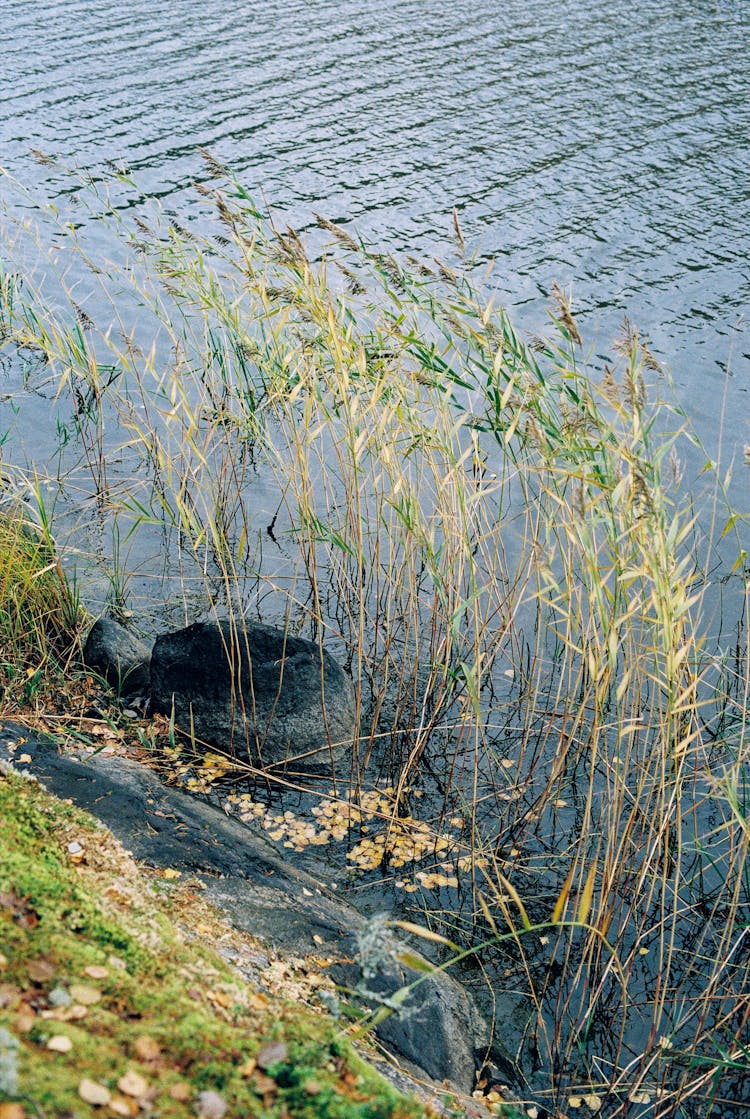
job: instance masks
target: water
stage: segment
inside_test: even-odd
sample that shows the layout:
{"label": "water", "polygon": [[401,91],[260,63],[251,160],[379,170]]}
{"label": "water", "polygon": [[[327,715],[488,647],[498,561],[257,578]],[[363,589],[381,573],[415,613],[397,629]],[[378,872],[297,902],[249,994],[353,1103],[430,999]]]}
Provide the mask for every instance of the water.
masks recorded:
{"label": "water", "polygon": [[198,205],[190,183],[206,173],[195,148],[202,145],[235,169],[246,184],[301,230],[310,227],[315,210],[354,227],[384,248],[431,253],[450,252],[450,213],[455,205],[471,248],[496,263],[493,283],[522,326],[538,328],[553,280],[572,291],[590,342],[602,351],[626,312],[640,327],[675,376],[679,397],[714,454],[722,409],[729,418],[723,438],[727,460],[750,441],[748,304],[750,245],[750,5],[739,0],[643,0],[599,6],[595,13],[581,0],[476,1],[469,12],[443,0],[356,0],[186,4],[176,0],[134,1],[122,9],[85,0],[64,4],[1,0],[3,73],[0,86],[0,161],[25,181],[39,183],[49,195],[72,189],[68,181],[29,157],[30,146],[86,167],[121,160],[136,173],[139,183],[181,216]]}
{"label": "water", "polygon": [[[81,0],[60,4],[0,0],[3,36],[0,88],[0,162],[22,181],[65,207],[75,202],[70,177],[30,155],[31,147],[71,164],[97,169],[109,160],[124,162],[142,187],[182,220],[200,215],[202,203],[191,184],[208,174],[196,147],[209,149],[284,219],[303,231],[312,229],[316,212],[355,228],[383,249],[429,255],[452,254],[451,211],[456,207],[469,247],[495,266],[491,283],[525,330],[540,327],[553,280],[572,291],[586,340],[601,354],[626,313],[636,322],[673,373],[677,394],[711,453],[741,460],[750,436],[750,338],[746,321],[750,291],[750,4],[693,0],[636,0],[592,7],[581,0],[511,0],[503,5],[483,0],[466,7],[434,0],[226,3],[133,0],[125,8]],[[6,453],[34,457],[49,416],[49,401],[39,400],[19,419],[0,402],[0,432],[13,427]],[[255,501],[269,521],[278,501],[255,481]],[[736,469],[735,496],[747,507],[742,470]],[[14,389],[11,370],[1,391]]]}

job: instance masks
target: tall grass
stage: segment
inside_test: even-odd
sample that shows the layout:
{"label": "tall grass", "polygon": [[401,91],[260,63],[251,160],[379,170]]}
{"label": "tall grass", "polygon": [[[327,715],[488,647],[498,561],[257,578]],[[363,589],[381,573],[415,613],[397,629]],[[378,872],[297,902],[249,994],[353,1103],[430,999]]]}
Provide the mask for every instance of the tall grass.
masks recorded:
{"label": "tall grass", "polygon": [[[430,822],[438,836],[455,821],[459,891],[433,890],[432,929],[455,940],[502,941],[521,910],[537,932],[520,932],[492,966],[526,994],[526,1020],[517,1026],[522,1067],[544,1069],[534,1085],[560,1113],[584,1099],[607,1115],[731,1114],[748,1084],[748,810],[746,718],[749,680],[746,629],[727,650],[714,635],[708,573],[712,544],[680,484],[680,445],[689,436],[678,412],[659,399],[665,382],[644,340],[626,323],[607,363],[591,368],[569,302],[557,289],[546,334],[526,341],[474,277],[471,266],[395,260],[324,220],[315,261],[299,235],[260,215],[244,188],[208,159],[212,182],[199,188],[220,224],[190,233],[152,208],[131,226],[100,185],[92,197],[119,239],[122,262],[114,266],[89,253],[76,231],[65,230],[69,266],[37,289],[6,260],[0,317],[6,347],[42,358],[38,372],[67,403],[60,456],[120,543],[146,539],[178,577],[169,592],[174,614],[256,615],[324,640],[347,666],[358,687],[361,732],[352,754],[351,789],[389,782],[392,827],[409,816],[413,790],[429,784],[442,798]],[[729,540],[743,528],[741,518],[715,515],[715,536]],[[377,850],[383,872],[402,866],[386,839]],[[740,585],[745,557],[738,538],[734,578]],[[435,842],[434,866],[446,862]]]}

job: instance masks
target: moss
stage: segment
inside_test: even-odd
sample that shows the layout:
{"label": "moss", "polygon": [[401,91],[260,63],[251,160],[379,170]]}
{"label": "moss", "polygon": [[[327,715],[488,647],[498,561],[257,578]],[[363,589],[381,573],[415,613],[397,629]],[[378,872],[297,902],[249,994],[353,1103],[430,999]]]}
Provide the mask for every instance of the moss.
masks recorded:
{"label": "moss", "polygon": [[[322,1119],[407,1119],[428,1113],[423,1106],[398,1094],[362,1062],[329,1020],[297,1005],[264,1000],[219,957],[198,944],[189,943],[167,915],[176,898],[160,898],[147,871],[138,868],[110,835],[82,813],[51,798],[38,786],[13,774],[0,778],[0,801],[4,854],[0,871],[0,1026],[14,1042],[5,1046],[6,1056],[17,1071],[17,1084],[0,1084],[0,1099],[20,1099],[29,1114],[91,1116],[104,1113],[80,1098],[81,1080],[95,1081],[130,1105],[116,1083],[127,1072],[137,1073],[147,1085],[151,1107],[164,1119],[195,1114],[195,1102],[200,1091],[217,1091],[229,1106],[228,1116]],[[255,1064],[256,1054],[271,1040],[285,1041],[285,1059],[261,1070]],[[69,1039],[69,1052],[46,1048],[53,1037]],[[68,846],[74,840],[89,854],[80,862]]]}

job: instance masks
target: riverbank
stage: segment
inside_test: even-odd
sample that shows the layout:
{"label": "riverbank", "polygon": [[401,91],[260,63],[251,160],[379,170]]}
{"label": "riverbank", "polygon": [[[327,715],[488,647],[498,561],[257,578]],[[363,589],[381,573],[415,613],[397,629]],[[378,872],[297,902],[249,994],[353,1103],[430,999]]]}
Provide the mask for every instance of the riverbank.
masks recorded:
{"label": "riverbank", "polygon": [[[0,873],[0,917],[4,928],[0,958],[0,1098],[4,1119],[68,1114],[132,1116],[157,1109],[161,1115],[298,1117],[308,1119],[417,1119],[421,1116],[489,1114],[479,1106],[415,1085],[406,1074],[393,1073],[403,1086],[434,1100],[429,1104],[399,1095],[355,1054],[342,1029],[321,1007],[338,1001],[321,953],[318,967],[308,958],[279,956],[267,942],[237,929],[206,900],[204,883],[176,867],[140,865],[101,824],[66,801],[57,800],[24,773],[40,745],[31,734],[12,741],[14,764],[0,764],[0,814],[3,820],[3,861]],[[509,1117],[522,1113],[497,1103],[492,1112]],[[197,857],[184,844],[184,856]]]}
{"label": "riverbank", "polygon": [[[707,463],[701,479],[712,479],[705,522],[696,522],[697,491],[684,480],[683,440],[700,446],[669,399],[668,383],[645,339],[628,322],[604,359],[588,355],[569,297],[555,288],[548,327],[522,337],[466,260],[457,267],[386,256],[331,222],[320,222],[330,243],[322,259],[311,259],[301,237],[263,217],[242,185],[209,157],[202,199],[215,207],[216,226],[193,232],[142,202],[133,225],[114,207],[107,220],[123,261],[89,259],[76,229],[58,228],[41,288],[20,270],[4,272],[0,319],[5,350],[23,365],[24,379],[13,402],[19,426],[31,393],[55,402],[47,472],[20,461],[14,426],[3,445],[4,492],[20,500],[95,615],[110,609],[146,639],[188,623],[225,620],[235,635],[257,620],[317,643],[340,663],[353,690],[355,736],[347,778],[312,787],[266,786],[268,774],[224,803],[262,822],[281,851],[336,843],[342,883],[360,895],[372,888],[400,916],[466,958],[479,947],[495,1033],[504,1036],[522,1012],[516,1058],[533,1097],[564,1113],[569,1101],[596,1097],[607,1119],[658,1105],[660,1115],[705,1114],[706,1092],[728,1109],[746,1094],[748,863],[748,680],[746,518],[725,503],[725,476]],[[95,724],[118,736],[123,715],[83,673],[65,711],[65,683],[75,678],[77,636],[50,658],[42,607],[32,649],[13,646],[3,665],[7,713],[30,708],[81,743]],[[129,713],[141,747],[205,792],[242,758],[199,755],[192,727]],[[61,582],[48,550],[22,585],[31,593]],[[56,725],[48,688],[56,672],[62,688]],[[123,175],[116,188],[137,192]]]}

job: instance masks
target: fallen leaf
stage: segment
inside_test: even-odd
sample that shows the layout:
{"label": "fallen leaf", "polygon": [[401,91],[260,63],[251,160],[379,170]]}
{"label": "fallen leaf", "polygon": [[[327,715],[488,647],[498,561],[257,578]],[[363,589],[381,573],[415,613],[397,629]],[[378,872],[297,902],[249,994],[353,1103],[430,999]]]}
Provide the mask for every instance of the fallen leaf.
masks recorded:
{"label": "fallen leaf", "polygon": [[0,969],[4,969],[8,964],[8,959],[4,954],[0,952]]}
{"label": "fallen leaf", "polygon": [[84,1078],[79,1084],[78,1089],[78,1093],[81,1099],[93,1106],[102,1106],[108,1104],[111,1098],[111,1094],[105,1086],[88,1078]]}
{"label": "fallen leaf", "polygon": [[101,1000],[102,994],[100,990],[85,984],[72,984],[70,987],[70,994],[74,1001],[82,1006],[86,1007],[94,1005]]}
{"label": "fallen leaf", "polygon": [[223,1119],[228,1109],[226,1101],[217,1093],[211,1090],[205,1090],[200,1093],[196,1102],[196,1112],[200,1119]]}
{"label": "fallen leaf", "polygon": [[117,1080],[117,1088],[125,1095],[140,1099],[148,1093],[149,1085],[145,1078],[133,1070],[129,1070]]}
{"label": "fallen leaf", "polygon": [[149,1036],[141,1036],[134,1041],[134,1050],[139,1059],[146,1061],[157,1061],[161,1056],[162,1051],[160,1044],[153,1038]]}
{"label": "fallen leaf", "polygon": [[50,961],[44,958],[29,961],[27,968],[27,975],[32,982],[41,984],[50,981],[55,975],[55,967]]}
{"label": "fallen leaf", "polygon": [[169,880],[173,880],[181,877],[181,872],[173,868],[167,868],[163,869],[162,875],[165,879]]}
{"label": "fallen leaf", "polygon": [[651,1101],[651,1095],[648,1091],[636,1089],[629,1093],[628,1098],[629,1101],[635,1104],[649,1104]]}
{"label": "fallen leaf", "polygon": [[213,1003],[224,1008],[228,1008],[232,1003],[232,998],[225,993],[220,991],[216,992],[207,989],[206,994],[206,998]]}
{"label": "fallen leaf", "polygon": [[122,1119],[134,1119],[140,1110],[139,1104],[136,1100],[126,1098],[122,1096],[114,1096],[109,1102],[108,1106],[110,1111],[114,1114],[122,1117]]}
{"label": "fallen leaf", "polygon": [[29,1032],[34,1028],[36,1021],[36,1015],[30,1009],[23,1009],[18,1012],[15,1021],[15,1026],[17,1031],[24,1034]]}
{"label": "fallen leaf", "polygon": [[257,1067],[257,1063],[254,1058],[251,1058],[238,1068],[238,1074],[244,1078],[249,1078],[253,1073]]}
{"label": "fallen leaf", "polygon": [[108,968],[102,965],[90,965],[84,969],[84,974],[91,978],[100,980],[109,977],[109,972]]}
{"label": "fallen leaf", "polygon": [[178,1102],[186,1102],[190,1099],[192,1092],[189,1084],[185,1082],[177,1082],[170,1086],[169,1090],[169,1094],[171,1098]]}
{"label": "fallen leaf", "polygon": [[27,753],[23,753],[15,760],[19,763],[28,764],[32,764],[32,756]]}
{"label": "fallen leaf", "polygon": [[70,1038],[65,1035],[55,1035],[49,1039],[46,1045],[46,1049],[56,1052],[63,1053],[68,1053],[73,1048],[73,1044]]}
{"label": "fallen leaf", "polygon": [[26,1112],[21,1104],[10,1102],[0,1103],[0,1119],[26,1119]]}
{"label": "fallen leaf", "polygon": [[594,1112],[598,1112],[602,1105],[601,1097],[593,1094],[590,1094],[583,1097],[583,1101],[590,1110]]}
{"label": "fallen leaf", "polygon": [[568,1106],[573,1109],[580,1109],[583,1103],[582,1097],[576,1096],[571,1096],[568,1100]]}
{"label": "fallen leaf", "polygon": [[257,1065],[262,1069],[266,1070],[271,1066],[285,1061],[288,1055],[288,1048],[285,1042],[281,1041],[272,1041],[263,1046],[256,1057]]}

